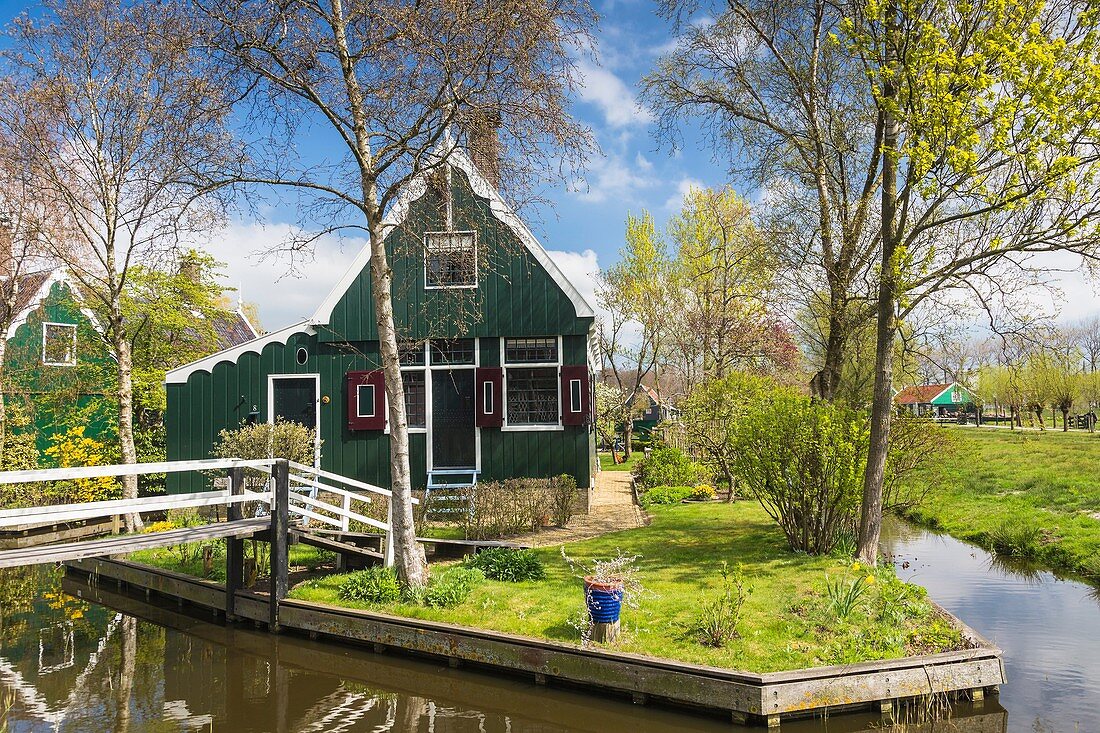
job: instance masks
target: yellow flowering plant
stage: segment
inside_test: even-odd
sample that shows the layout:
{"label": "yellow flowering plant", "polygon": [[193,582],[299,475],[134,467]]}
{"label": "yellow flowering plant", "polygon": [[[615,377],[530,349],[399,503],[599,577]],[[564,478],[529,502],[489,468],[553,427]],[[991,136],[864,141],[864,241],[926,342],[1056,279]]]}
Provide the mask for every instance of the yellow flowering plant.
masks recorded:
{"label": "yellow flowering plant", "polygon": [[[44,453],[60,468],[104,465],[108,463],[105,443],[85,435],[85,425],[71,427],[65,432],[51,437],[52,444]],[[98,477],[59,482],[57,489],[61,496],[61,501],[88,502],[117,498],[119,491],[119,484],[112,477]]]}

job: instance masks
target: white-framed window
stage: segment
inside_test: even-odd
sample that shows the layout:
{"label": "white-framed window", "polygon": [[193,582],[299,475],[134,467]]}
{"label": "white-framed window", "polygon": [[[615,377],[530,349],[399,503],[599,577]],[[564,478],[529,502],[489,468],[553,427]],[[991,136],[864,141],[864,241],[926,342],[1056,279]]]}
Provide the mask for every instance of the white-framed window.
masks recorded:
{"label": "white-framed window", "polygon": [[494,412],[494,383],[490,381],[483,382],[483,414],[488,415],[492,415]]}
{"label": "white-framed window", "polygon": [[76,351],[77,327],[72,324],[43,322],[42,343],[42,364],[57,366],[72,366],[76,364]]}
{"label": "white-framed window", "polygon": [[477,252],[477,231],[472,231],[425,232],[425,288],[430,289],[457,288],[476,288],[478,283]]}
{"label": "white-framed window", "polygon": [[507,427],[523,429],[556,429],[560,427],[560,340],[556,337],[534,338],[503,338],[501,348],[505,382],[504,393],[505,423]]}
{"label": "white-framed window", "polygon": [[573,413],[581,413],[583,404],[583,396],[582,391],[583,389],[582,380],[573,378],[570,382],[570,411]]}
{"label": "white-framed window", "polygon": [[356,416],[360,418],[372,418],[376,416],[375,407],[375,385],[371,384],[361,384],[356,386]]}

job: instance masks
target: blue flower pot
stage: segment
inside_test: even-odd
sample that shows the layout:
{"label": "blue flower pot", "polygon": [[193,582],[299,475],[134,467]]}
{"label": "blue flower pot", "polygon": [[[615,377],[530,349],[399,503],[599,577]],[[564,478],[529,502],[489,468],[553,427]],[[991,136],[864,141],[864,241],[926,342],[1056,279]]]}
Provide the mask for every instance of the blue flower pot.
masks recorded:
{"label": "blue flower pot", "polygon": [[622,583],[611,583],[595,581],[589,578],[585,578],[585,600],[591,619],[593,623],[613,623],[619,620],[623,595]]}

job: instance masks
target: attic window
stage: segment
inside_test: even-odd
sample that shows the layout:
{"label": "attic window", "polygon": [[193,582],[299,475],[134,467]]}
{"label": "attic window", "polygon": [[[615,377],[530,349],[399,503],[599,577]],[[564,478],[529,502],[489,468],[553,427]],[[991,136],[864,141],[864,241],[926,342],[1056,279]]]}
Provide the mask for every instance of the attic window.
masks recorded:
{"label": "attic window", "polygon": [[477,288],[477,236],[475,231],[450,232],[430,232],[425,234],[425,284],[428,289],[447,288]]}
{"label": "attic window", "polygon": [[76,338],[77,332],[76,326],[72,324],[50,323],[43,323],[42,350],[42,360],[44,365],[65,366],[75,365]]}

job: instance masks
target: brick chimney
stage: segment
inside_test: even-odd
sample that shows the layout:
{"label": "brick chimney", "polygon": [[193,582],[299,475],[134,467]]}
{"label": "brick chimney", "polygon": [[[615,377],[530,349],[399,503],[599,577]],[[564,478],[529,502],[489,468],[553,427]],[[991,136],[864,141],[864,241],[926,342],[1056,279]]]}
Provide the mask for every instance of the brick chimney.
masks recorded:
{"label": "brick chimney", "polygon": [[501,149],[499,137],[500,117],[495,113],[478,111],[471,115],[466,124],[467,145],[471,160],[476,168],[495,189],[500,187],[500,159]]}

